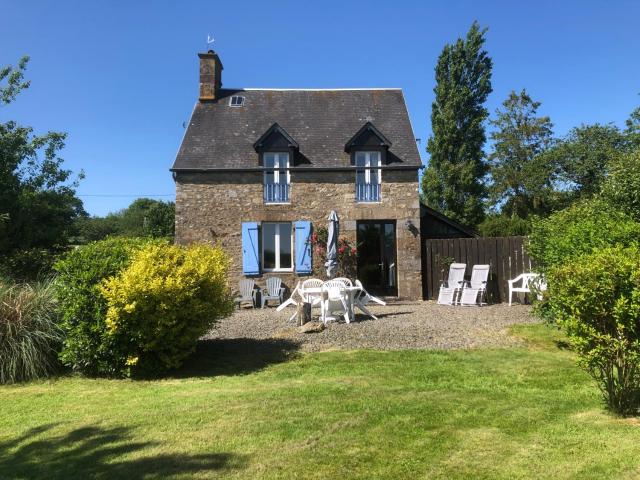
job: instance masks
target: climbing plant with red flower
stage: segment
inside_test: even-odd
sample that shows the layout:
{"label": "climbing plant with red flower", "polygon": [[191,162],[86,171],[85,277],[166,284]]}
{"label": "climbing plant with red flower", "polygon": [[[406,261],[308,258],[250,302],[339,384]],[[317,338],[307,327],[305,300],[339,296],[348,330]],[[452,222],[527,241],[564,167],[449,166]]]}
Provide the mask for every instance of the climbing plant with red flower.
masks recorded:
{"label": "climbing plant with red flower", "polygon": [[[357,254],[357,246],[344,237],[338,238],[338,268],[336,276],[345,277],[352,279],[356,278]],[[313,264],[313,268],[314,276],[321,278],[326,278],[326,271],[325,267],[327,248],[327,242],[328,232],[326,227],[315,227],[311,237],[311,243],[314,255]]]}

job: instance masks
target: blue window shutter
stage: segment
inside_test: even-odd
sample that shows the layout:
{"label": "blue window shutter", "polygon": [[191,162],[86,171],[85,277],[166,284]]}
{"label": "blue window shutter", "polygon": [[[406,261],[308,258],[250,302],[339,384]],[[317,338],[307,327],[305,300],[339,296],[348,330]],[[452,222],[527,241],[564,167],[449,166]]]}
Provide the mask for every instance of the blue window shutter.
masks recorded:
{"label": "blue window shutter", "polygon": [[295,221],[295,269],[298,274],[308,274],[312,272],[312,257],[311,234],[311,222],[305,220]]}
{"label": "blue window shutter", "polygon": [[257,222],[242,222],[242,239],[243,261],[243,275],[256,275],[260,273],[259,237],[259,226]]}

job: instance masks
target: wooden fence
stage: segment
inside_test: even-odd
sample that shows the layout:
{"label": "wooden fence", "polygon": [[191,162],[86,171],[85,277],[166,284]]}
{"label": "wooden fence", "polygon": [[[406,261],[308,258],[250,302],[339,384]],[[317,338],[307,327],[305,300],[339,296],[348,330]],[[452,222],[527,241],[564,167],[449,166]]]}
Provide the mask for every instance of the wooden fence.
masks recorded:
{"label": "wooden fence", "polygon": [[467,268],[465,278],[469,279],[474,264],[487,264],[491,265],[487,290],[487,298],[490,303],[508,302],[508,285],[507,280],[512,279],[521,273],[532,271],[532,261],[524,250],[525,237],[515,237],[433,239],[424,240],[422,256],[423,266],[423,298],[428,299],[437,299],[441,279],[445,280],[448,275],[448,265],[453,261],[467,264]]}

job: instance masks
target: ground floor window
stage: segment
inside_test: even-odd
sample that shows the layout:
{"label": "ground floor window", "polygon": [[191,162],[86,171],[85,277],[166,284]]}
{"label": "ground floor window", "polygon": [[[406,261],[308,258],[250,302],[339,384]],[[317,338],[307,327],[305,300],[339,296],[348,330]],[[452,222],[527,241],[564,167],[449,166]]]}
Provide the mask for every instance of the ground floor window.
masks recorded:
{"label": "ground floor window", "polygon": [[293,241],[292,228],[292,223],[262,223],[262,260],[265,271],[292,271],[293,267],[292,262]]}

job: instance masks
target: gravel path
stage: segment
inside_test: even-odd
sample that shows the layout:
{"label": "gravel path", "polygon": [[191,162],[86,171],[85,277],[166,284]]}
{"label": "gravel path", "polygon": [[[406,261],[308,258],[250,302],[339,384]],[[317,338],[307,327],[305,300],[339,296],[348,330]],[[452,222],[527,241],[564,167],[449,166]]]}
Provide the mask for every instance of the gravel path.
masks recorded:
{"label": "gravel path", "polygon": [[[302,351],[320,351],[332,349],[352,349],[365,348],[386,350],[403,349],[445,349],[472,348],[484,346],[505,346],[518,344],[519,340],[509,335],[507,329],[511,324],[532,323],[538,321],[531,315],[529,306],[517,305],[510,307],[502,304],[479,307],[454,307],[438,305],[433,302],[417,302],[413,303],[395,303],[384,306],[371,306],[372,312],[379,317],[377,321],[358,314],[355,321],[350,324],[331,322],[325,330],[319,333],[298,333],[296,321],[288,321],[295,309],[289,308],[277,313],[274,308],[256,309],[244,309],[223,320],[207,335],[206,339],[228,339],[247,338],[255,340],[280,339],[297,343]],[[314,317],[318,314],[314,308]]]}

